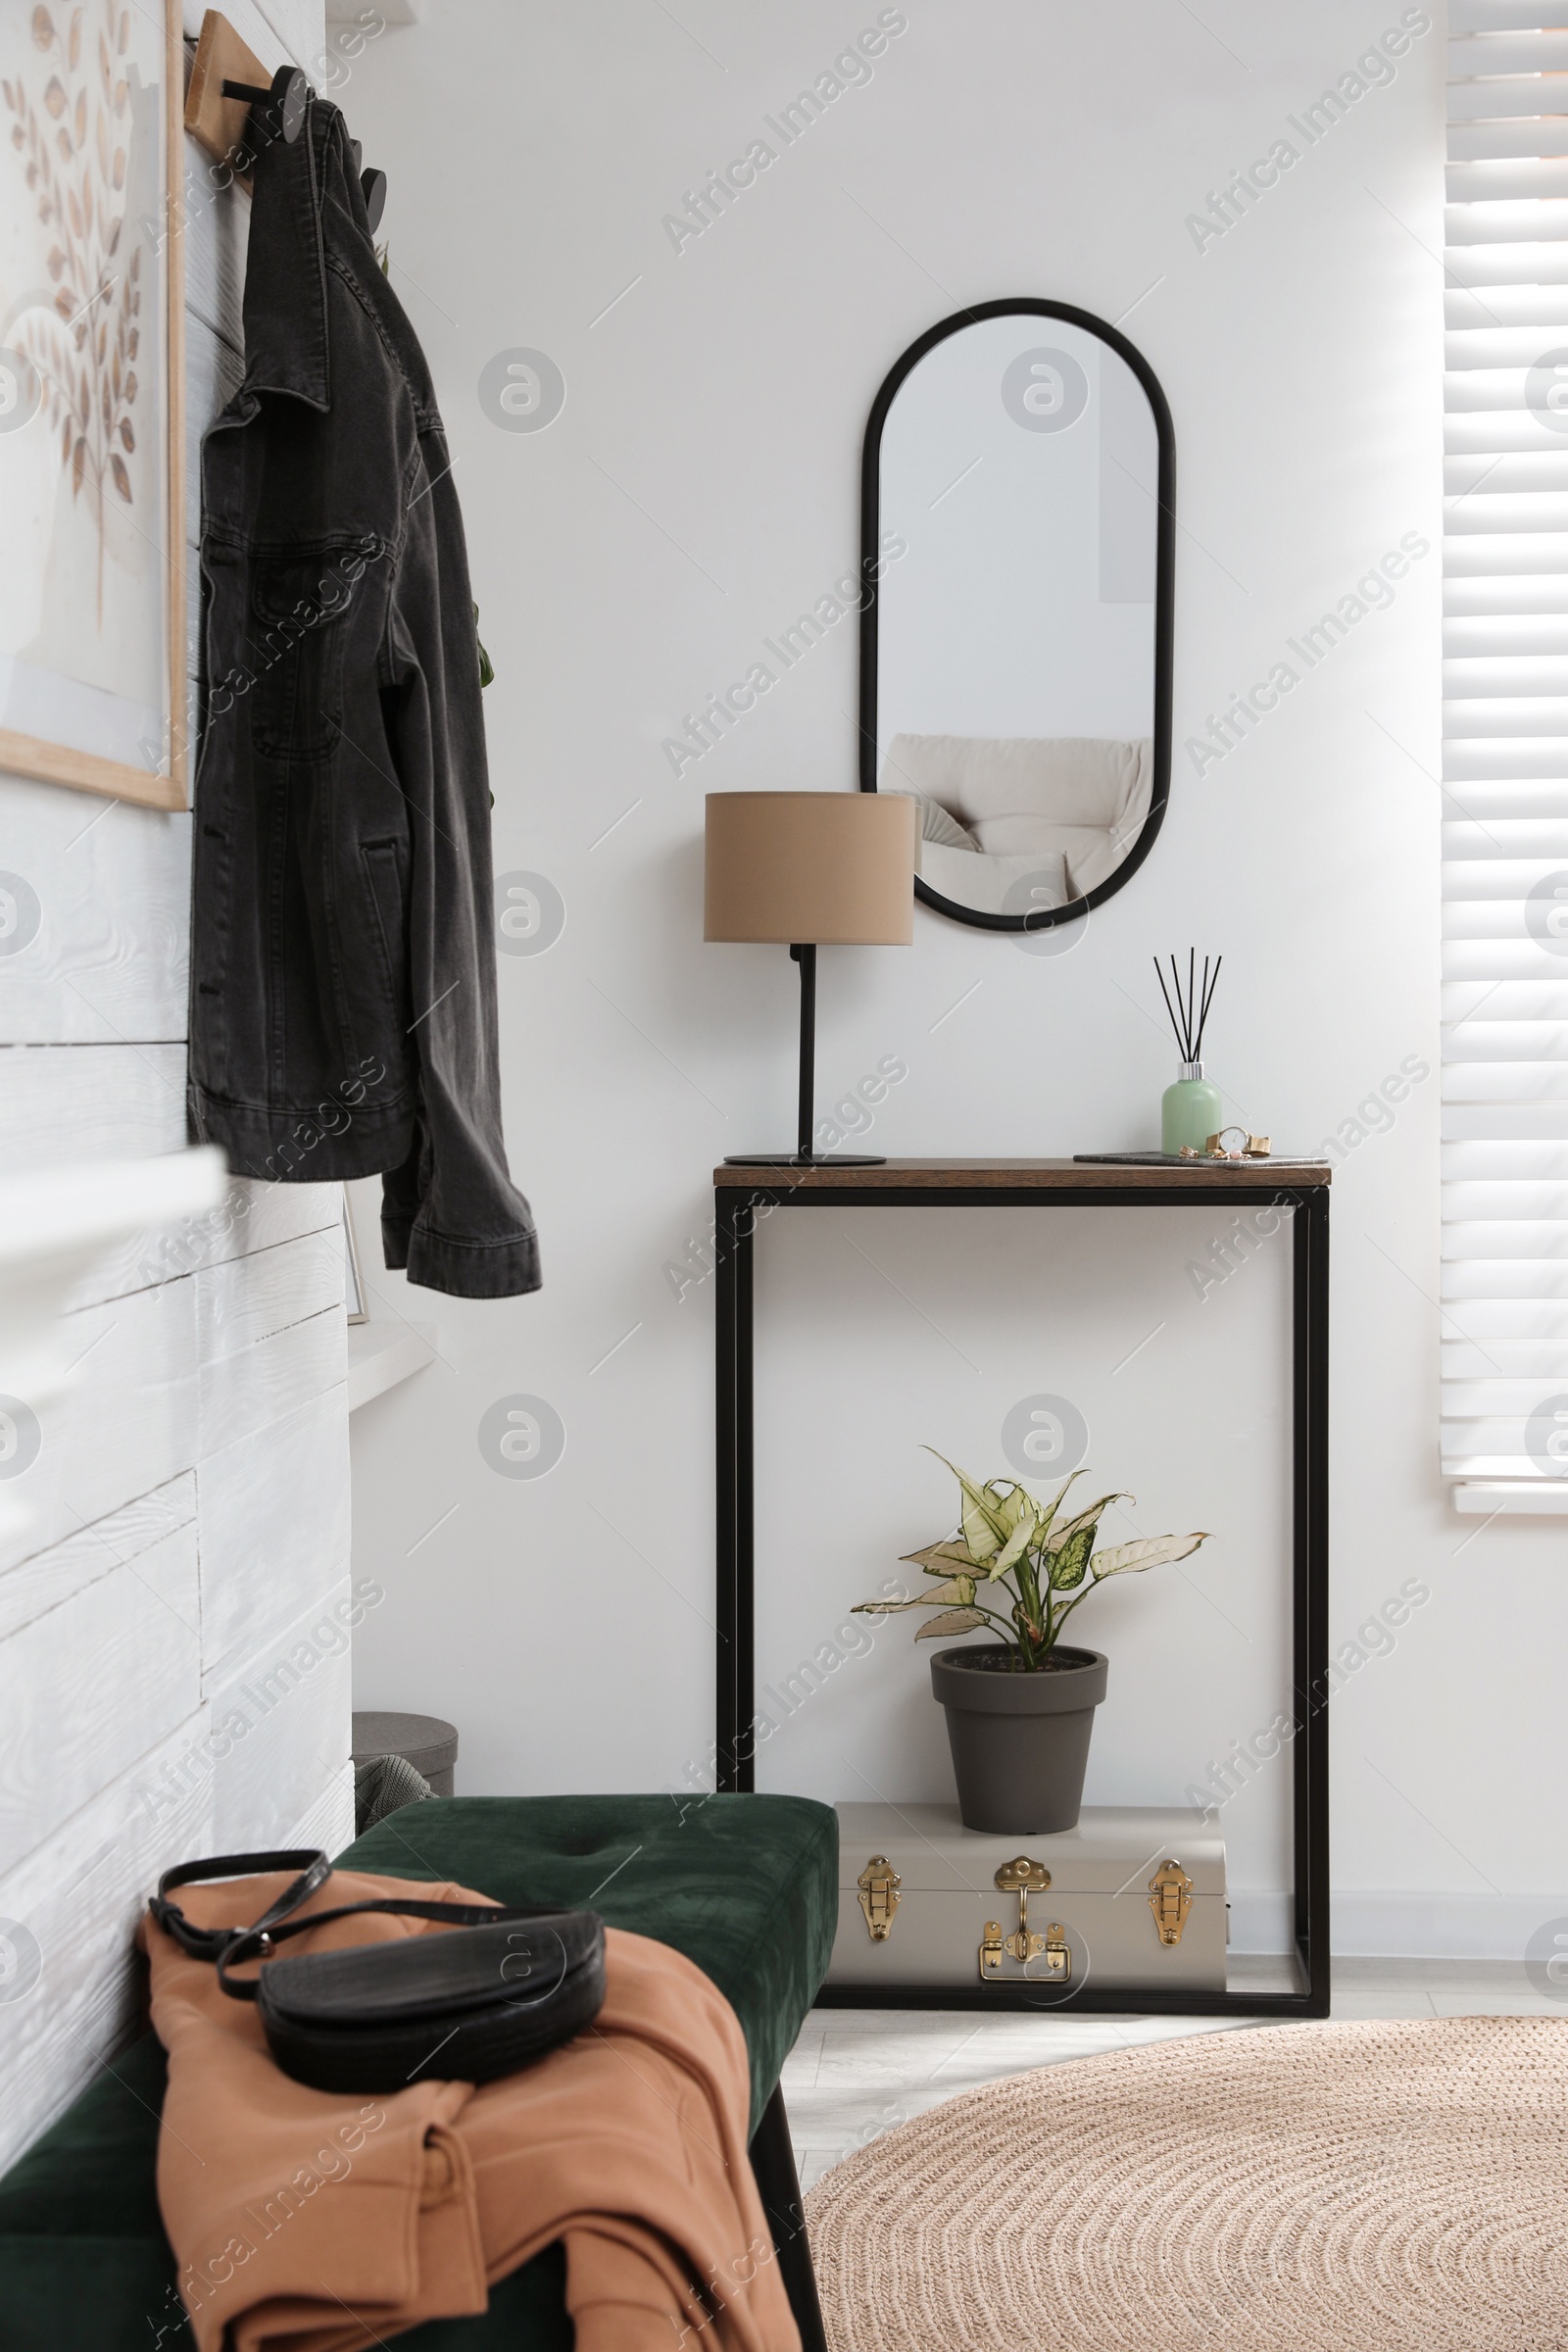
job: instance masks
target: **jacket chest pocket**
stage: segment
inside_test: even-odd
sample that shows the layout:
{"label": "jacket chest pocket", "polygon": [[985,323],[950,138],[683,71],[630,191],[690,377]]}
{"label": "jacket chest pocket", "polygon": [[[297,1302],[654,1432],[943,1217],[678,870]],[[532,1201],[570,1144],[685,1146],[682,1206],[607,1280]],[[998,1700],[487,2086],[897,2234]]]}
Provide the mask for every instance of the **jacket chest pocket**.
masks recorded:
{"label": "jacket chest pocket", "polygon": [[353,591],[330,548],[306,554],[252,559],[248,657],[256,677],[252,695],[252,738],[255,749],[266,756],[293,760],[321,758],[332,749],[339,731],[345,630]]}

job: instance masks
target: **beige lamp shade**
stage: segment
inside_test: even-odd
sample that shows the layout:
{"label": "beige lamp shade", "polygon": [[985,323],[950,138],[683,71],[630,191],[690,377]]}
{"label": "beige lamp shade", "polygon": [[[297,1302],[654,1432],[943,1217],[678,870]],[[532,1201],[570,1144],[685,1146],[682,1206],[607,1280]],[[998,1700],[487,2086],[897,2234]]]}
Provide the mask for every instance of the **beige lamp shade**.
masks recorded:
{"label": "beige lamp shade", "polygon": [[773,791],[710,794],[706,802],[705,941],[717,942],[906,945],[912,943],[918,814],[913,799],[855,791],[823,792]]}

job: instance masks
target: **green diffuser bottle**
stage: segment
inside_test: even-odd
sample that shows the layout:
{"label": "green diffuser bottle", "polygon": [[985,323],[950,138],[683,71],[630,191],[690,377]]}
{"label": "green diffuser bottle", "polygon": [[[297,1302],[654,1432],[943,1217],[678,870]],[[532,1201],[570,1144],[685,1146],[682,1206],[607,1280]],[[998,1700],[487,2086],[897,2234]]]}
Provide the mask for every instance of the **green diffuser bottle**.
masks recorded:
{"label": "green diffuser bottle", "polygon": [[1184,1147],[1201,1153],[1209,1137],[1222,1129],[1221,1097],[1216,1087],[1204,1079],[1201,1060],[1184,1061],[1180,1078],[1164,1091],[1161,1106],[1161,1152],[1167,1155],[1180,1155]]}
{"label": "green diffuser bottle", "polygon": [[1215,959],[1211,978],[1206,955],[1200,983],[1196,973],[1196,951],[1190,951],[1189,983],[1184,997],[1175,956],[1171,956],[1174,1005],[1156,956],[1155,969],[1183,1059],[1179,1079],[1164,1091],[1161,1107],[1161,1152],[1176,1157],[1186,1151],[1201,1154],[1209,1137],[1223,1129],[1222,1101],[1218,1089],[1204,1078],[1200,1055],[1203,1031],[1222,957]]}

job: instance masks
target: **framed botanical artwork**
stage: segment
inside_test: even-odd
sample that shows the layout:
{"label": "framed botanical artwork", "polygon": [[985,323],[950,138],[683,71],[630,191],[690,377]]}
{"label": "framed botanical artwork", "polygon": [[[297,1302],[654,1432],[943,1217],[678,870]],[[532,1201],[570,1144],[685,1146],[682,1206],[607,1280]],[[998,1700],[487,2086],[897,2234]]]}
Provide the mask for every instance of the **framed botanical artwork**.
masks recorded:
{"label": "framed botanical artwork", "polygon": [[12,0],[0,10],[0,508],[5,519],[5,562],[0,567],[0,768],[159,808],[183,809],[186,802],[184,336],[180,198],[183,164],[183,58],[179,0]]}

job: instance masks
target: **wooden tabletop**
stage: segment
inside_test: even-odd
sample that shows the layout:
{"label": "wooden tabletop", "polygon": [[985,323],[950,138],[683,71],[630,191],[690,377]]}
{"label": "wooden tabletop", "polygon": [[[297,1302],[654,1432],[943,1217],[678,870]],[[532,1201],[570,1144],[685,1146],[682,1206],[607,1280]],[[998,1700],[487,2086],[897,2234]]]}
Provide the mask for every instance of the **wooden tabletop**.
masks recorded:
{"label": "wooden tabletop", "polygon": [[1136,1192],[1230,1183],[1300,1188],[1330,1185],[1332,1172],[1329,1163],[1215,1160],[1173,1161],[1155,1165],[1104,1164],[1058,1158],[891,1158],[878,1165],[857,1167],[826,1162],[766,1167],[722,1165],[714,1170],[714,1187],[831,1191],[858,1187],[930,1191],[968,1189],[1032,1190],[1089,1189]]}

